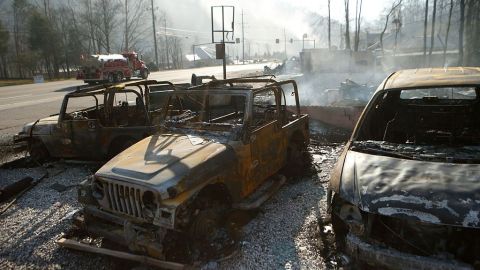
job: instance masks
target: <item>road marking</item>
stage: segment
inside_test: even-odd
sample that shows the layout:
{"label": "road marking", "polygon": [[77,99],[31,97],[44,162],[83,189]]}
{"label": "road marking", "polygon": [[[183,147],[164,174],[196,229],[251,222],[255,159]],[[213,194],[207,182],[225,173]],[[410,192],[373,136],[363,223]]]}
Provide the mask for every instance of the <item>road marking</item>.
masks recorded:
{"label": "road marking", "polygon": [[0,100],[3,99],[10,99],[22,97],[31,96],[34,94],[26,94],[28,95],[23,95],[8,97],[0,98]]}
{"label": "road marking", "polygon": [[37,104],[50,102],[63,99],[63,96],[56,96],[58,97],[54,97],[48,98],[35,100],[20,102],[9,104],[0,105],[0,111],[14,108],[27,106],[31,105],[35,105]]}

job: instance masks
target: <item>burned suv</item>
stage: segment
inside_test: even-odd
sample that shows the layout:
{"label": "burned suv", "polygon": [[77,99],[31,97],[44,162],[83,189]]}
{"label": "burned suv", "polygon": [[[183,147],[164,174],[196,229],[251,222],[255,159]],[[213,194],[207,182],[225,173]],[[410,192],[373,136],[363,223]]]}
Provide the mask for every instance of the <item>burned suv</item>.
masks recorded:
{"label": "burned suv", "polygon": [[424,69],[399,71],[389,76],[380,86],[364,111],[331,176],[328,199],[332,215],[332,223],[340,248],[359,263],[366,263],[385,269],[480,269],[480,68],[446,68],[442,69]]}
{"label": "burned suv", "polygon": [[32,157],[40,161],[47,157],[70,158],[100,160],[112,157],[134,143],[153,133],[160,121],[150,109],[156,105],[151,105],[148,99],[151,85],[157,89],[175,89],[187,85],[174,85],[169,82],[161,82],[150,80],[114,85],[103,85],[78,89],[65,95],[59,114],[38,120],[33,123],[26,124],[21,132],[15,136],[15,142],[20,146],[27,147]]}
{"label": "burned suv", "polygon": [[[209,243],[215,230],[224,220],[224,214],[231,208],[249,209],[257,207],[285,181],[284,177],[271,177],[286,165],[301,169],[303,152],[309,140],[308,116],[300,114],[296,81],[277,82],[269,79],[232,79],[212,82],[185,90],[150,92],[150,99],[157,104],[157,111],[165,121],[161,131],[138,142],[115,157],[98,170],[95,175],[83,182],[79,190],[79,201],[84,205],[85,227],[89,233],[102,236],[110,240],[129,247],[134,252],[144,253],[157,258],[163,258],[168,252],[169,245],[174,242],[168,235],[180,234],[197,243]],[[296,106],[295,113],[286,110],[285,89],[292,89],[291,96]]]}

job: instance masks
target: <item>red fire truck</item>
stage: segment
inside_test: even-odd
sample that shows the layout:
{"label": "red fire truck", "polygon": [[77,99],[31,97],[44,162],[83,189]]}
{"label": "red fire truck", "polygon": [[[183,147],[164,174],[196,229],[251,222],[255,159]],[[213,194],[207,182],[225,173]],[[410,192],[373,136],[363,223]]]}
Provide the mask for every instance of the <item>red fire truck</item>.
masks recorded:
{"label": "red fire truck", "polygon": [[138,77],[145,79],[149,76],[149,71],[144,62],[138,59],[137,53],[133,52],[128,52],[120,54],[96,55],[91,55],[86,57],[82,56],[83,64],[77,74],[77,80],[84,80],[85,83],[92,84],[104,82],[115,83],[124,80],[130,80],[131,77]]}

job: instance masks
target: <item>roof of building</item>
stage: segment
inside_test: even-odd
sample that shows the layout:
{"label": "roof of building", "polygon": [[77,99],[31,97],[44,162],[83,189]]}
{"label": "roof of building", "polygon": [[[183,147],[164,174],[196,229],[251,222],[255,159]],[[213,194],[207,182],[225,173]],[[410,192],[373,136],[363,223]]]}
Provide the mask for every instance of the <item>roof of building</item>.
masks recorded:
{"label": "roof of building", "polygon": [[401,89],[416,88],[442,86],[458,86],[463,85],[467,86],[472,85],[480,85],[480,68],[476,67],[450,67],[446,68],[431,68],[413,69],[401,70],[390,75],[380,86],[377,90],[386,89]]}

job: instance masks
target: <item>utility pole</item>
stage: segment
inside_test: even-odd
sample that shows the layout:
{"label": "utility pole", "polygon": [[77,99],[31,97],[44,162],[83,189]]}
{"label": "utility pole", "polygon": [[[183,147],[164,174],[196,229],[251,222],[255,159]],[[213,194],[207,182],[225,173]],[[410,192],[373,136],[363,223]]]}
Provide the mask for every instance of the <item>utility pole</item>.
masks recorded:
{"label": "utility pole", "polygon": [[166,66],[167,64],[166,68],[169,69],[169,60],[168,43],[167,29],[166,20],[166,14],[164,17],[164,28],[165,42],[166,58]]}
{"label": "utility pole", "polygon": [[328,0],[328,47],[330,51],[331,49],[331,13],[330,0]]}
{"label": "utility pole", "polygon": [[125,0],[125,50],[127,53],[129,49],[128,42],[128,0]]}
{"label": "utility pole", "polygon": [[157,42],[156,33],[155,20],[154,7],[153,0],[151,0],[151,5],[152,17],[153,33],[154,41],[155,59],[157,68],[159,67],[158,58],[158,53]]}
{"label": "utility pole", "polygon": [[244,65],[245,63],[245,45],[244,28],[244,17],[243,8],[242,10],[242,14],[241,12],[242,20],[242,59]]}
{"label": "utility pole", "polygon": [[284,46],[285,60],[289,59],[288,58],[287,53],[287,47],[286,43],[287,43],[286,37],[286,33],[285,26],[283,30],[284,34]]}

